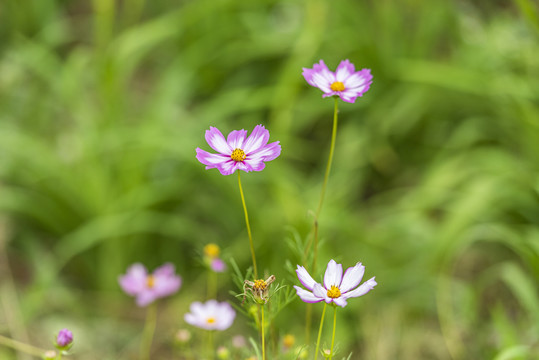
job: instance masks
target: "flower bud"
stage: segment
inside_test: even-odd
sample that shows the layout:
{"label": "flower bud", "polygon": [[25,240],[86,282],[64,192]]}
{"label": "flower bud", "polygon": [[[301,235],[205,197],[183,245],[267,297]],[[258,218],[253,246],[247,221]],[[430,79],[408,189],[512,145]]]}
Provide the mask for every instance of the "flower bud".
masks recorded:
{"label": "flower bud", "polygon": [[46,351],[43,355],[43,359],[46,360],[52,360],[56,359],[57,354],[56,351],[52,350],[48,350],[50,351]]}
{"label": "flower bud", "polygon": [[73,335],[71,331],[67,329],[63,328],[58,334],[56,340],[56,347],[59,349],[63,350],[67,350],[71,345],[73,341]]}
{"label": "flower bud", "polygon": [[175,335],[175,339],[178,343],[182,344],[186,344],[187,343],[191,340],[191,333],[189,330],[185,329],[181,329],[177,331]]}
{"label": "flower bud", "polygon": [[217,348],[217,355],[218,359],[222,360],[226,360],[230,358],[230,352],[227,347],[221,346]]}

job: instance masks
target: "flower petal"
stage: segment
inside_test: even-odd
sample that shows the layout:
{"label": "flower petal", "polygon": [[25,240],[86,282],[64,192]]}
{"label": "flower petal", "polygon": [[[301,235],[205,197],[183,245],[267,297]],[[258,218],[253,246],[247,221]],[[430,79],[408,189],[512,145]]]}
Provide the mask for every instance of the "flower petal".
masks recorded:
{"label": "flower petal", "polygon": [[347,269],[343,277],[342,282],[339,288],[340,288],[341,293],[347,292],[359,285],[361,281],[365,271],[365,267],[359,262],[355,266]]}
{"label": "flower petal", "polygon": [[247,159],[251,160],[256,162],[261,160],[264,161],[269,161],[273,160],[279,156],[281,152],[281,146],[279,145],[279,141],[277,141],[266,145],[262,147],[251,153],[247,153]]}
{"label": "flower petal", "polygon": [[329,261],[324,277],[324,285],[326,289],[330,289],[332,285],[339,287],[341,283],[342,279],[343,272],[342,265],[336,263],[333,259]]}
{"label": "flower petal", "polygon": [[365,282],[360,286],[354,290],[351,291],[343,294],[341,296],[347,299],[353,297],[358,297],[364,295],[374,288],[377,284],[375,280],[375,276]]}
{"label": "flower petal", "polygon": [[215,127],[210,127],[210,130],[207,130],[205,134],[205,138],[211,148],[220,153],[226,155],[231,155],[233,149],[230,148],[221,132]]}
{"label": "flower petal", "polygon": [[319,88],[326,93],[331,91],[330,86],[335,80],[335,74],[329,70],[323,60],[320,60],[318,64],[314,64],[312,69],[307,68],[303,68],[303,75],[306,81],[311,85]]}
{"label": "flower petal", "polygon": [[243,130],[235,130],[229,133],[228,137],[227,138],[227,142],[230,147],[232,150],[237,149],[242,149],[243,151],[243,147],[247,133],[247,131],[242,129]]}
{"label": "flower petal", "polygon": [[228,160],[231,160],[230,156],[225,155],[221,154],[213,154],[199,148],[197,148],[196,151],[196,157],[202,164],[206,165],[206,169],[209,169],[218,167],[218,164],[225,162]]}
{"label": "flower petal", "polygon": [[256,151],[266,145],[269,140],[270,135],[268,130],[262,125],[257,125],[247,139],[244,144],[242,148],[246,154]]}
{"label": "flower petal", "polygon": [[231,159],[227,160],[227,161],[217,164],[216,167],[220,172],[223,175],[229,175],[233,174],[236,170],[240,168],[242,162],[237,162]]}
{"label": "flower petal", "polygon": [[144,307],[155,301],[157,297],[155,293],[153,291],[149,290],[145,290],[137,294],[136,300],[136,304],[140,307]]}
{"label": "flower petal", "polygon": [[339,65],[336,70],[336,80],[344,83],[345,80],[355,73],[355,68],[353,64],[347,59],[342,61]]}
{"label": "flower petal", "polygon": [[153,273],[154,276],[174,276],[175,268],[175,266],[171,263],[166,263],[161,266],[155,269]]}
{"label": "flower petal", "polygon": [[146,287],[148,274],[146,269],[141,263],[137,263],[130,266],[127,271],[126,275],[120,276],[118,280],[121,288],[125,292],[129,295],[135,295],[143,291]]}
{"label": "flower petal", "polygon": [[330,298],[327,295],[327,291],[321,284],[317,283],[315,283],[315,284],[313,287],[313,292],[314,296],[325,299],[326,301]]}
{"label": "flower petal", "polygon": [[294,285],[294,287],[296,290],[297,294],[301,299],[303,301],[309,303],[315,303],[325,300],[322,298],[316,297],[315,295],[308,291],[301,288],[301,287]]}
{"label": "flower petal", "polygon": [[342,297],[338,297],[340,298],[334,298],[333,301],[335,304],[341,307],[345,307],[347,304],[346,298]]}
{"label": "flower petal", "polygon": [[314,286],[316,282],[310,275],[304,267],[297,265],[297,267],[296,272],[299,280],[305,288],[309,289],[308,290],[312,291]]}
{"label": "flower petal", "polygon": [[251,159],[245,159],[244,162],[247,166],[248,165],[252,172],[253,171],[261,171],[265,168],[265,164],[263,160],[259,159],[255,160]]}

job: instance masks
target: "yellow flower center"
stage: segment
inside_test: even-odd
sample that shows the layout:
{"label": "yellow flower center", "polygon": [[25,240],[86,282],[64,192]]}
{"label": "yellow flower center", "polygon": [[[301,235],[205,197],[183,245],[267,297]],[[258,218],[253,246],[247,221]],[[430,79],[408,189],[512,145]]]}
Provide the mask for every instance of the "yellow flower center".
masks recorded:
{"label": "yellow flower center", "polygon": [[155,279],[153,275],[148,275],[146,280],[147,284],[148,287],[151,288],[155,285]]}
{"label": "yellow flower center", "polygon": [[211,318],[207,318],[206,322],[209,324],[211,324],[215,323],[216,319],[213,317],[209,317]]}
{"label": "yellow flower center", "polygon": [[332,285],[330,289],[327,292],[327,296],[331,298],[337,298],[341,296],[341,293],[339,288],[333,285]]}
{"label": "yellow flower center", "polygon": [[266,282],[263,280],[256,280],[254,281],[253,290],[265,290],[267,286]]}
{"label": "yellow flower center", "polygon": [[336,91],[344,91],[345,89],[345,87],[343,83],[339,81],[334,81],[330,86],[331,90]]}
{"label": "yellow flower center", "polygon": [[220,252],[220,249],[218,245],[212,243],[208,243],[210,244],[205,245],[203,250],[205,255],[211,258],[215,258],[219,256]]}
{"label": "yellow flower center", "polygon": [[245,160],[246,156],[245,152],[241,149],[237,148],[232,152],[231,157],[233,161],[239,162]]}

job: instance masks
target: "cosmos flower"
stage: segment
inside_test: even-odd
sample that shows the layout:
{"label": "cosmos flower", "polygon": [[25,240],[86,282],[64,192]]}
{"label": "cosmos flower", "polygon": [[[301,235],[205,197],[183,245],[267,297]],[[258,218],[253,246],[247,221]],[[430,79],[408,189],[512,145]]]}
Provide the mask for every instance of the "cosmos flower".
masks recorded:
{"label": "cosmos flower", "polygon": [[268,144],[269,136],[269,131],[265,129],[263,125],[257,125],[252,132],[250,136],[246,138],[247,134],[247,130],[235,130],[230,133],[226,140],[222,134],[217,128],[213,127],[206,131],[205,137],[207,142],[218,154],[210,153],[199,148],[196,149],[196,157],[202,164],[206,165],[206,169],[217,168],[222,175],[229,175],[233,173],[237,170],[242,170],[247,172],[254,171],[262,171],[265,167],[265,162],[273,160],[279,156],[281,152],[281,147],[278,141]]}
{"label": "cosmos flower", "polygon": [[194,326],[207,330],[220,330],[220,331],[228,329],[232,324],[235,318],[236,314],[233,308],[228,303],[224,302],[220,303],[215,300],[208,300],[206,303],[194,302],[190,305],[190,313],[185,314],[184,318],[186,322]]}
{"label": "cosmos flower", "polygon": [[303,68],[303,75],[306,81],[312,86],[317,87],[324,92],[323,97],[338,96],[345,102],[354,103],[357,97],[363,95],[369,88],[372,82],[372,76],[369,69],[364,69],[356,72],[353,64],[348,60],[342,60],[335,72],[331,72],[322,59],[318,64],[314,64],[312,69],[308,68]]}
{"label": "cosmos flower", "polygon": [[123,291],[132,296],[135,296],[137,305],[141,307],[145,307],[157,299],[171,295],[178,291],[181,285],[181,278],[174,273],[175,269],[173,264],[167,263],[156,269],[152,274],[148,274],[147,270],[142,264],[136,263],[129,267],[126,274],[119,277],[119,283]]}
{"label": "cosmos flower", "polygon": [[298,286],[294,286],[298,295],[304,302],[313,303],[324,301],[328,304],[333,303],[339,306],[343,307],[347,305],[347,299],[364,295],[374,288],[377,284],[374,277],[368,280],[358,287],[363,277],[366,268],[359,262],[353,267],[348,268],[343,277],[343,269],[341,264],[337,264],[334,260],[330,260],[328,264],[324,277],[324,284],[322,285],[316,282],[309,274],[304,267],[298,265],[296,272],[301,283],[308,291]]}
{"label": "cosmos flower", "polygon": [[60,349],[65,349],[71,345],[73,341],[73,335],[71,331],[67,329],[63,329],[59,331],[59,332],[56,339],[56,346]]}

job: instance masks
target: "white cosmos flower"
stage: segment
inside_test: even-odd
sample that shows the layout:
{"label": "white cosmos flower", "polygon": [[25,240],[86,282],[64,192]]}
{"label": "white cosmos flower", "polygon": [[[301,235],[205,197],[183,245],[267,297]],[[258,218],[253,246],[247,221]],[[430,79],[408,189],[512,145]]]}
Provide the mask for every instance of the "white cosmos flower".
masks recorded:
{"label": "white cosmos flower", "polygon": [[333,303],[339,306],[343,307],[347,305],[347,299],[364,295],[374,288],[377,284],[374,277],[368,280],[359,286],[365,271],[365,267],[359,262],[353,267],[348,268],[343,276],[343,268],[341,264],[337,264],[334,260],[330,260],[325,273],[323,285],[318,283],[312,278],[304,267],[298,265],[296,272],[301,283],[307,290],[298,286],[294,286],[298,295],[304,302],[313,303],[324,301],[328,304]]}

